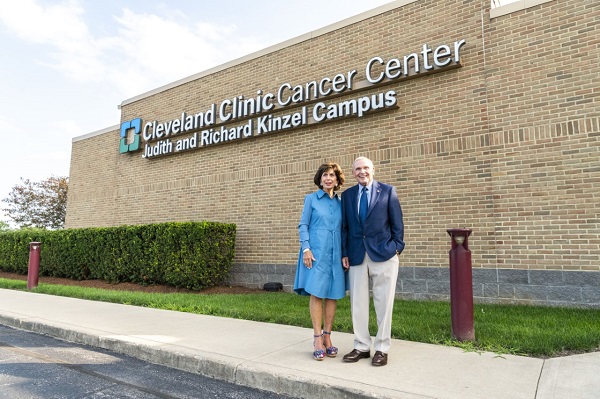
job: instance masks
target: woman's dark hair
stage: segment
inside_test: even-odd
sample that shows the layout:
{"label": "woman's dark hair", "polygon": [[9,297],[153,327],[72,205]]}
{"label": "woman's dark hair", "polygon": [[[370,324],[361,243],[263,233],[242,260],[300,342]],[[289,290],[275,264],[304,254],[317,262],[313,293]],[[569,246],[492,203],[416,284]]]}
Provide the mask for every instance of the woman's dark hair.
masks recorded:
{"label": "woman's dark hair", "polygon": [[324,173],[329,170],[333,170],[336,176],[337,180],[337,184],[334,188],[334,192],[341,188],[345,181],[344,175],[339,165],[336,163],[328,162],[330,163],[325,163],[320,166],[316,173],[314,178],[314,182],[319,188],[323,188],[321,184],[321,178]]}

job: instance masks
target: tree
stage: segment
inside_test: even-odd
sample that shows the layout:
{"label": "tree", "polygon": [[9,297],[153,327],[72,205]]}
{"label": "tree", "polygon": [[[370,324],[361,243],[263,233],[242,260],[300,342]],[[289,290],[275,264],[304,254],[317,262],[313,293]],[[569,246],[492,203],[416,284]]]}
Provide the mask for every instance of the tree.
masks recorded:
{"label": "tree", "polygon": [[0,221],[0,232],[10,231],[10,225],[4,221]]}
{"label": "tree", "polygon": [[37,182],[32,182],[27,179],[20,178],[22,184],[14,186],[8,197],[1,201],[8,203],[8,207],[3,209],[8,217],[18,226],[22,228],[29,227],[56,229],[62,228],[64,224],[66,213],[66,209],[68,185],[68,177],[57,177],[53,176],[47,179]]}

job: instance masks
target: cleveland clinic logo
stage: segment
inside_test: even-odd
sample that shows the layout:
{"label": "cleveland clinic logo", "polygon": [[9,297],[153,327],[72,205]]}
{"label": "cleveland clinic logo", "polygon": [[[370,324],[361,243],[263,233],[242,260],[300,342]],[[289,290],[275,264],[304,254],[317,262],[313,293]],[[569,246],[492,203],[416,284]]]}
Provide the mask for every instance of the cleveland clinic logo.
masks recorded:
{"label": "cleveland clinic logo", "polygon": [[141,117],[133,120],[121,123],[120,136],[120,144],[119,146],[121,154],[129,152],[134,152],[140,150]]}

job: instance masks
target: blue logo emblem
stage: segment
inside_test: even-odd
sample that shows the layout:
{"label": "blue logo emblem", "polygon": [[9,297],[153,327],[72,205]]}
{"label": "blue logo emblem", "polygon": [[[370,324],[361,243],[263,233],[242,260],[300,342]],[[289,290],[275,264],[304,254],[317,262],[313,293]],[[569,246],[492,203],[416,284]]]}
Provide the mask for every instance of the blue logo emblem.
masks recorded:
{"label": "blue logo emblem", "polygon": [[[133,120],[121,123],[120,136],[120,153],[134,152],[140,149],[140,145],[141,121],[141,117]],[[133,138],[132,140],[128,138],[128,134],[133,128]]]}

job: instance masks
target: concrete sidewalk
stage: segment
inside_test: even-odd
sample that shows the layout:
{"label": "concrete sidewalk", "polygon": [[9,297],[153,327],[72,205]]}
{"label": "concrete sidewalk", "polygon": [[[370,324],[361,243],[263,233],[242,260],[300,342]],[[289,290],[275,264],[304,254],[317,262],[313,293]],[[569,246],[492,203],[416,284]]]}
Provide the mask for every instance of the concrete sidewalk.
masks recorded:
{"label": "concrete sidewalk", "polygon": [[26,292],[0,289],[0,324],[57,337],[69,341],[112,350],[155,363],[209,376],[243,385],[304,398],[379,398],[500,399],[600,398],[600,352],[546,360],[526,357],[467,352],[456,348],[396,340],[392,344],[388,365],[384,367],[373,367],[367,359],[354,364],[343,363],[341,355],[352,349],[353,335],[333,332],[332,340],[340,349],[340,356],[319,362],[312,360],[312,329],[208,316],[83,300]]}

